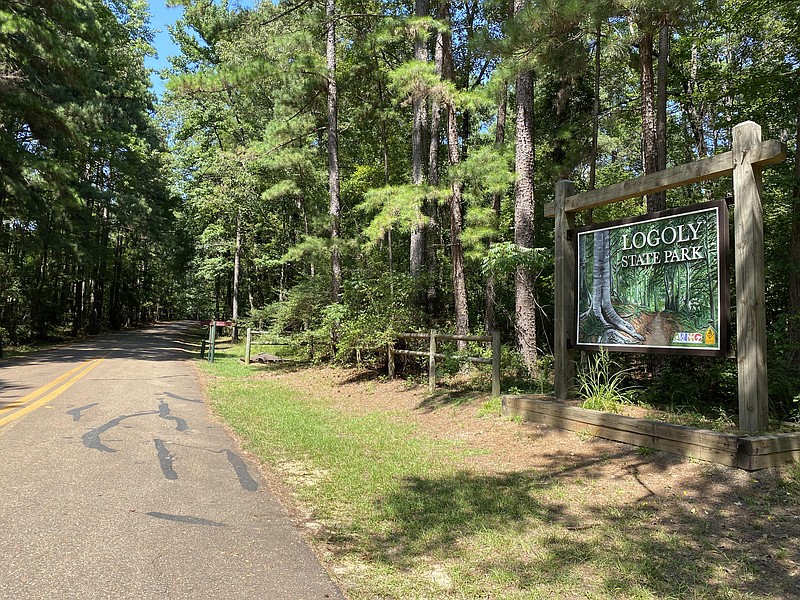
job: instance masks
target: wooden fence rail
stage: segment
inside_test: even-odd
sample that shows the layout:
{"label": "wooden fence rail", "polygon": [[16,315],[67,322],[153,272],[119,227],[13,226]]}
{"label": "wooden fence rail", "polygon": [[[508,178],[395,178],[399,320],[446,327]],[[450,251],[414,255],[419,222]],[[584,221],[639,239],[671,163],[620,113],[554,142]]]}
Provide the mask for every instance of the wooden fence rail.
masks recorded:
{"label": "wooden fence rail", "polygon": [[253,335],[260,335],[269,334],[269,332],[261,330],[256,330],[251,328],[247,328],[246,338],[245,357],[244,361],[246,366],[250,364],[252,345],[265,345],[272,346],[287,345],[285,346],[293,345],[293,343],[284,341],[277,341],[273,340],[269,341],[253,341]]}
{"label": "wooden fence rail", "polygon": [[[429,357],[429,371],[428,384],[430,393],[434,393],[436,388],[436,359],[452,358],[462,362],[492,365],[492,397],[500,397],[500,336],[499,331],[493,331],[491,336],[437,334],[436,329],[429,332],[405,333],[397,335],[401,339],[429,339],[429,348],[428,352],[399,349],[395,349],[393,344],[389,344],[387,348],[387,362],[389,378],[395,378],[395,355]],[[448,341],[469,341],[491,343],[492,358],[474,357],[461,354],[448,355],[437,352],[437,340]]]}

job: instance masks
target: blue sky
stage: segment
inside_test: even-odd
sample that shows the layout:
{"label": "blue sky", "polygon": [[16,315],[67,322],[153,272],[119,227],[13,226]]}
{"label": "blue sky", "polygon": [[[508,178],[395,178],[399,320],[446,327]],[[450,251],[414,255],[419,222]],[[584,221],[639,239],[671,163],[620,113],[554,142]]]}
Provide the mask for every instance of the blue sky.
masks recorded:
{"label": "blue sky", "polygon": [[[155,33],[154,46],[158,54],[158,58],[150,57],[144,62],[148,68],[159,70],[169,66],[168,56],[177,54],[177,47],[172,43],[167,28],[167,24],[173,24],[182,14],[182,8],[178,7],[167,8],[165,0],[149,0],[151,15],[151,26]],[[155,93],[160,96],[163,91],[164,86],[157,74],[153,73],[151,77]]]}
{"label": "blue sky", "polygon": [[[155,32],[154,46],[158,54],[158,58],[150,57],[146,59],[145,63],[148,68],[159,70],[169,66],[168,56],[177,54],[177,48],[171,41],[167,27],[181,17],[183,12],[182,7],[166,7],[166,0],[148,0],[151,14],[151,27]],[[153,72],[151,79],[155,93],[160,96],[164,89],[164,82]],[[251,7],[257,4],[258,0],[229,0],[229,6]]]}

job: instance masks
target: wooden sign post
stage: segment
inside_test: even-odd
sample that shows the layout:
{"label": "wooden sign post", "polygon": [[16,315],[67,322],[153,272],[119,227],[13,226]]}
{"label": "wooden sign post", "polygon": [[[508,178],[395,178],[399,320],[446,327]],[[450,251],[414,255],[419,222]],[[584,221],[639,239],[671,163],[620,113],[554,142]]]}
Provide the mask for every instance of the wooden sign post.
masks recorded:
{"label": "wooden sign post", "polygon": [[555,289],[554,378],[556,399],[567,399],[574,384],[575,370],[574,351],[571,342],[573,334],[576,309],[573,287],[565,282],[574,282],[576,278],[576,256],[575,247],[571,239],[571,233],[575,228],[575,213],[565,211],[565,200],[575,193],[575,185],[571,182],[562,180],[556,184],[555,195]]}
{"label": "wooden sign post", "polygon": [[575,367],[572,345],[575,328],[575,289],[577,276],[573,240],[576,213],[615,202],[706,180],[733,175],[734,193],[735,247],[737,311],[737,358],[739,389],[739,429],[750,434],[768,430],[768,404],[767,385],[763,218],[761,170],[764,166],[784,161],[786,156],[786,145],[778,140],[761,141],[761,127],[752,121],[734,126],[732,151],[696,161],[595,190],[575,195],[573,183],[561,181],[556,185],[555,202],[545,205],[545,216],[555,217],[555,394],[557,399],[566,400],[574,389]]}
{"label": "wooden sign post", "polygon": [[761,142],[761,127],[754,122],[746,122],[733,127],[733,147],[734,161],[733,178],[735,209],[734,213],[735,269],[737,308],[737,353],[739,408],[739,427],[741,431],[750,432],[768,431],[768,419],[765,296],[764,245],[761,165],[753,162],[758,147]]}

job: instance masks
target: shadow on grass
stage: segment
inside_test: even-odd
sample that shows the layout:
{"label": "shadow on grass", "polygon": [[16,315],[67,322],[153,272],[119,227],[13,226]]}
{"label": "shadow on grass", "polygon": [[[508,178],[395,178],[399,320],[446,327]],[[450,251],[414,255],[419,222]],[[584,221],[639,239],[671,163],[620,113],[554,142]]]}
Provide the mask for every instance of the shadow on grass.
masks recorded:
{"label": "shadow on grass", "polygon": [[434,394],[426,397],[417,405],[417,409],[427,412],[431,412],[438,409],[446,407],[457,407],[470,402],[482,396],[486,396],[485,392],[474,386],[465,385],[455,389],[447,390],[439,390]]}
{"label": "shadow on grass", "polygon": [[530,472],[488,476],[459,472],[451,476],[435,478],[408,477],[400,488],[378,502],[378,509],[383,519],[394,525],[384,535],[371,539],[370,551],[376,558],[402,565],[418,556],[451,548],[463,538],[481,530],[497,528],[521,528],[531,521],[550,521],[565,518],[561,506],[545,506],[536,499],[535,489],[547,485]]}
{"label": "shadow on grass", "polygon": [[755,476],[709,466],[707,475],[676,480],[676,488],[660,495],[650,490],[638,475],[644,466],[668,469],[679,459],[655,457],[626,462],[629,475],[638,478],[644,491],[639,499],[618,499],[612,494],[599,494],[575,484],[575,476],[586,481],[596,476],[601,461],[631,459],[627,447],[617,454],[579,460],[565,469],[561,458],[553,457],[552,468],[492,476],[463,473],[431,478],[412,477],[377,503],[380,519],[391,526],[366,542],[368,558],[403,570],[429,560],[464,561],[477,580],[499,577],[517,591],[557,584],[576,592],[589,589],[603,596],[727,598],[731,597],[800,598],[800,512],[797,507],[798,489],[788,487],[773,475]]}

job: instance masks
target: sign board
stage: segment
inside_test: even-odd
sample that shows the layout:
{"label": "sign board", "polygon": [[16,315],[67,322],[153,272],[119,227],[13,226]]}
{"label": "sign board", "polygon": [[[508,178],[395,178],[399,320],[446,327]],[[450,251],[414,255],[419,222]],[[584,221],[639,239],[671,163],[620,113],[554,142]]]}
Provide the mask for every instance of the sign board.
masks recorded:
{"label": "sign board", "polygon": [[726,202],[718,201],[577,229],[577,311],[575,340],[577,349],[708,355],[725,355],[727,351],[727,333],[729,317],[729,278],[727,266],[729,221]]}

